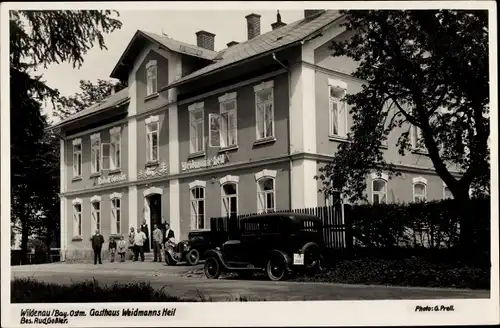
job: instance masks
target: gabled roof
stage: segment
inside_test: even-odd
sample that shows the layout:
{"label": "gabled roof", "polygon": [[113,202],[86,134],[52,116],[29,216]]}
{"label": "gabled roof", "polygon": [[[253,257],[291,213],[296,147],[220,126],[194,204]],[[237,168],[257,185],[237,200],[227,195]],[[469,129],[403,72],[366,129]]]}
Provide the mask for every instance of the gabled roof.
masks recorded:
{"label": "gabled roof", "polygon": [[177,80],[164,88],[165,89],[174,87],[188,81],[214,72],[229,65],[260,55],[291,45],[306,39],[318,31],[321,30],[341,17],[340,11],[332,10],[327,10],[318,15],[302,19],[282,27],[258,36],[252,39],[227,48],[219,52],[214,59],[215,62]]}
{"label": "gabled roof", "polygon": [[51,128],[60,127],[78,119],[88,116],[92,115],[92,114],[124,104],[129,101],[128,92],[128,88],[125,88],[95,104],[64,119],[56,123]]}
{"label": "gabled roof", "polygon": [[217,52],[205,49],[200,47],[175,40],[171,38],[140,30],[137,30],[111,73],[109,77],[120,79],[130,67],[132,63],[146,42],[150,42],[159,46],[164,47],[171,51],[211,61],[216,57]]}

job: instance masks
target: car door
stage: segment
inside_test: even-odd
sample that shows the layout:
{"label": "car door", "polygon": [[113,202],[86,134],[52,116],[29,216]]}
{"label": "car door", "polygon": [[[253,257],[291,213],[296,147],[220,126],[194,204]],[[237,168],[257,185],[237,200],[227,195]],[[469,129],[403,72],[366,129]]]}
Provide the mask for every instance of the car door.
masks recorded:
{"label": "car door", "polygon": [[242,250],[241,259],[245,262],[254,263],[261,253],[261,241],[262,235],[259,220],[255,219],[245,219],[241,224],[241,234]]}

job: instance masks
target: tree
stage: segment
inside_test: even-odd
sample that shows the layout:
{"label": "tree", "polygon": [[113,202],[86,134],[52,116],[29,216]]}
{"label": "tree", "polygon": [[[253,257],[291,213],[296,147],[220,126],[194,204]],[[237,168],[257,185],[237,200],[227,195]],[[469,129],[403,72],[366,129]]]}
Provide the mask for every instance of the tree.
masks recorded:
{"label": "tree", "polygon": [[[323,183],[322,191],[329,194],[338,189],[353,202],[363,199],[367,173],[386,171],[392,175],[397,174],[395,166],[385,160],[381,146],[391,132],[399,133],[396,146],[402,157],[412,150],[410,129],[421,135],[418,146],[424,149],[432,162],[437,173],[450,189],[459,205],[468,199],[471,185],[488,192],[490,179],[489,143],[488,11],[440,10],[410,10],[404,11],[370,10],[366,11],[344,11],[345,19],[344,28],[355,32],[351,38],[340,42],[332,42],[332,56],[347,56],[360,64],[352,75],[366,82],[359,93],[345,96],[345,100],[351,107],[350,112],[353,118],[353,124],[346,143],[341,144],[332,161],[322,168],[318,177]],[[465,218],[460,222],[464,242],[468,238],[467,231],[471,226],[471,221]],[[448,169],[452,165],[457,167],[462,174],[457,179]]]}
{"label": "tree", "polygon": [[36,68],[69,61],[75,68],[80,67],[87,51],[96,45],[105,50],[104,35],[122,27],[121,22],[112,16],[117,12],[105,11],[88,11],[74,10],[72,11],[10,11],[10,99],[11,153],[11,216],[13,222],[19,222],[21,233],[21,247],[24,259],[27,249],[28,237],[33,233],[45,232],[51,233],[50,229],[57,229],[59,206],[57,196],[59,173],[58,139],[47,130],[47,118],[41,114],[42,104],[48,100],[54,104],[64,102],[57,90],[52,88],[42,80],[42,76],[33,74]]}
{"label": "tree", "polygon": [[62,101],[57,107],[54,115],[63,118],[89,107],[101,101],[111,95],[113,91],[117,92],[127,87],[127,81],[120,81],[116,82],[107,80],[98,79],[96,84],[94,84],[88,80],[80,80],[80,88],[83,92],[67,97],[61,97]]}

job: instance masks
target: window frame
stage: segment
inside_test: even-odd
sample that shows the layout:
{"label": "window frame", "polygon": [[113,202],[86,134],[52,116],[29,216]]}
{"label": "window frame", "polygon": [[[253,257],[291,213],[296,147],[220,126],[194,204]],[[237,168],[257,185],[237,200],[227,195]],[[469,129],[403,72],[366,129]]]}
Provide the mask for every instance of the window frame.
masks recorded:
{"label": "window frame", "polygon": [[[160,156],[159,150],[160,136],[160,124],[158,115],[148,117],[145,121],[146,131],[146,163],[154,163],[159,162]],[[156,141],[157,139],[156,148],[156,158],[153,159],[154,149],[153,137],[156,133]],[[156,130],[151,129],[154,126],[156,126]]]}
{"label": "window frame", "polygon": [[[190,221],[191,229],[194,230],[209,229],[210,227],[207,228],[206,205],[206,181],[195,180],[189,184],[189,188],[190,198],[189,197],[190,205]],[[198,212],[200,208],[199,201],[203,201],[203,227],[200,228],[199,224],[200,214],[199,212],[195,213],[194,212],[193,204],[196,203],[196,208]],[[193,195],[193,191],[199,188],[203,190],[203,198],[197,198]]]}
{"label": "window frame", "polygon": [[[276,184],[277,170],[269,170],[265,169],[255,174],[255,178],[257,191],[257,213],[260,214],[274,212],[276,212]],[[273,183],[273,189],[270,191],[264,191],[262,187],[262,183],[266,180],[271,180]],[[273,200],[273,207],[269,209],[267,202],[267,194],[272,194]],[[264,195],[265,208],[262,208],[261,203],[262,195]]]}
{"label": "window frame", "polygon": [[[347,83],[339,80],[333,79],[328,79],[328,121],[329,125],[328,132],[330,138],[347,138],[348,130],[348,122],[347,103],[342,99],[347,95],[348,91],[348,87]],[[333,103],[337,104],[337,117],[336,121],[337,125],[337,133],[334,133],[334,127],[333,123],[334,119],[332,114],[333,110]],[[344,93],[341,98],[337,98],[332,96],[332,89],[340,90]],[[343,135],[340,131],[340,125],[342,123],[344,132]],[[343,117],[340,117],[340,110],[342,112]]]}
{"label": "window frame", "polygon": [[90,142],[91,154],[90,159],[91,173],[92,175],[99,174],[101,173],[102,169],[102,146],[100,133],[95,133],[90,136]]}
{"label": "window frame", "polygon": [[[110,195],[110,206],[111,208],[110,213],[111,225],[110,230],[110,234],[115,235],[120,235],[122,232],[122,211],[121,213],[122,205],[122,194],[120,193],[114,193]],[[119,205],[117,208],[116,204],[116,201],[119,201]],[[115,213],[119,213],[119,219],[116,218],[118,217]],[[119,230],[118,227],[118,222],[119,224]],[[112,230],[116,229],[114,232]]]}
{"label": "window frame", "polygon": [[[121,126],[118,126],[113,128],[109,130],[110,136],[110,170],[120,170],[122,161],[121,158],[122,154],[121,149]],[[112,147],[115,147],[112,152],[111,149]],[[117,152],[118,150],[118,154],[117,156]],[[116,165],[117,163],[118,161],[118,165]]]}
{"label": "window frame", "polygon": [[[256,126],[256,141],[265,140],[275,138],[275,109],[274,86],[274,80],[269,80],[254,86],[255,116],[256,120],[255,128]],[[271,134],[266,136],[265,121],[265,117],[262,118],[262,122],[264,131],[264,136],[262,137],[260,136],[259,123],[259,112],[260,114],[259,105],[271,104],[271,110]],[[271,99],[264,101],[259,101],[259,93],[260,93],[270,90],[270,95]]]}
{"label": "window frame", "polygon": [[[237,95],[236,91],[231,93],[227,93],[222,96],[218,97],[219,103],[219,113],[220,117],[219,122],[219,132],[220,140],[219,144],[220,148],[225,148],[236,147],[238,144],[238,121],[237,110],[238,106],[237,101]],[[226,131],[224,131],[223,126],[223,115],[227,113],[229,117],[232,113],[234,120],[234,143],[230,144],[227,142],[229,139],[229,121],[227,124]],[[234,109],[227,110],[224,106],[230,103],[234,103]],[[212,146],[212,143],[209,144]]]}
{"label": "window frame", "polygon": [[[427,200],[427,189],[428,181],[424,177],[418,176],[420,177],[414,177],[412,180],[413,201],[414,202],[426,202]],[[421,195],[417,195],[415,188],[417,185],[421,185],[424,186],[424,196],[423,194],[424,199],[422,201],[421,199],[417,201],[416,198],[417,196],[420,197],[421,197]]]}
{"label": "window frame", "polygon": [[[372,173],[370,177],[371,193],[371,203],[374,204],[387,204],[388,202],[388,196],[387,198],[388,192],[388,175],[385,173]],[[380,194],[382,194],[382,192],[378,191],[374,191],[374,183],[377,181],[383,181],[384,183],[384,189],[383,193],[384,195],[384,201],[380,203]],[[379,195],[379,202],[375,203],[374,199],[375,194]]]}
{"label": "window frame", "polygon": [[[221,197],[221,217],[228,217],[230,213],[227,212],[226,209],[224,201],[226,199],[236,198],[236,211],[235,215],[238,216],[239,214],[239,176],[234,176],[228,175],[220,179]],[[229,184],[233,184],[235,187],[236,194],[234,195],[227,195],[225,192],[224,187]]]}
{"label": "window frame", "polygon": [[[90,205],[91,209],[90,213],[91,223],[91,235],[93,235],[95,231],[96,230],[100,230],[98,231],[102,234],[101,228],[102,226],[102,214],[101,216],[102,206],[101,197],[99,196],[93,196],[90,200]],[[95,205],[93,204],[99,204],[99,209],[97,210],[95,209]],[[93,215],[96,213],[98,214],[98,218],[97,218]]]}
{"label": "window frame", "polygon": [[[73,199],[72,203],[73,219],[73,238],[81,238],[83,235],[83,221],[82,223],[83,204],[82,200],[78,198],[74,199]],[[75,210],[78,205],[79,207],[79,211]]]}
{"label": "window frame", "polygon": [[[200,102],[192,104],[188,106],[189,118],[189,142],[190,154],[201,153],[205,151],[205,136],[204,129],[205,125],[204,116],[204,102]],[[200,125],[201,127],[201,133],[202,137],[201,144],[201,148],[198,142],[198,132],[197,130]],[[201,117],[197,119],[195,117],[195,113],[199,113],[197,112],[201,113]],[[193,123],[195,123],[196,128],[196,132],[193,134]],[[193,143],[193,138],[195,137],[197,148]]]}
{"label": "window frame", "polygon": [[411,125],[410,133],[411,139],[411,145],[413,150],[416,151],[423,151],[425,150],[425,146],[420,145],[421,142],[423,142],[422,130],[417,126],[413,125]]}
{"label": "window frame", "polygon": [[158,93],[158,89],[157,87],[158,83],[157,78],[158,80],[157,67],[157,61],[155,60],[150,60],[146,65],[145,71],[146,73],[146,97],[149,96],[153,95]]}
{"label": "window frame", "polygon": [[[73,177],[75,178],[82,177],[83,172],[82,171],[82,165],[83,160],[82,153],[83,147],[81,138],[77,138],[72,141],[73,157]],[[78,147],[79,145],[79,151],[74,148]],[[75,157],[77,158],[77,162],[75,164]]]}

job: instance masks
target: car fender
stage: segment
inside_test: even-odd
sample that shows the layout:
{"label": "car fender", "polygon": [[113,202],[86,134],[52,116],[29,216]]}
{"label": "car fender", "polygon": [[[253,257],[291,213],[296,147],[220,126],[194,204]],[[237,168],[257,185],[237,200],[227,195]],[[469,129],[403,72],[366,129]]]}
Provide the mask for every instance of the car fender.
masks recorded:
{"label": "car fender", "polygon": [[293,264],[293,259],[286,253],[280,250],[276,249],[275,249],[270,252],[270,255],[274,255],[276,254],[284,259],[288,270],[291,271],[291,268]]}
{"label": "car fender", "polygon": [[228,269],[228,266],[224,260],[221,251],[216,249],[208,249],[203,255],[206,260],[209,257],[215,257],[219,262],[224,269]]}

